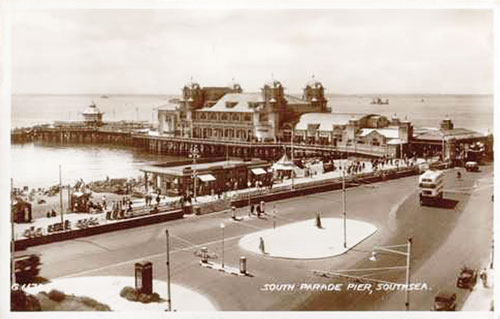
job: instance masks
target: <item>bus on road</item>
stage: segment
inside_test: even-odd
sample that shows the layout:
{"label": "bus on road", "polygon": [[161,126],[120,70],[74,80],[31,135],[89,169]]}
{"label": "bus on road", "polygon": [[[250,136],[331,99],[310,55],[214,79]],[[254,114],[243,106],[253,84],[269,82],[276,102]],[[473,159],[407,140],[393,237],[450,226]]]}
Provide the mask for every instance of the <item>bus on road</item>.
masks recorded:
{"label": "bus on road", "polygon": [[419,197],[421,205],[431,204],[435,204],[443,199],[444,175],[445,175],[443,171],[435,170],[428,170],[422,174],[419,178]]}

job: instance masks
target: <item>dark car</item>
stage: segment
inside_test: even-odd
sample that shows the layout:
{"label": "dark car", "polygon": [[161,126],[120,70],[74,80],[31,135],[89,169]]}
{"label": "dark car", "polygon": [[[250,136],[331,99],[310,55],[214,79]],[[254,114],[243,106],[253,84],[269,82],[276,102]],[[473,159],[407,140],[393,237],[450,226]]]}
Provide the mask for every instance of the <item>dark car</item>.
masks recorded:
{"label": "dark car", "polygon": [[477,270],[465,267],[463,267],[457,279],[456,287],[460,288],[473,290],[474,286],[476,285],[478,274],[477,275]]}
{"label": "dark car", "polygon": [[446,291],[442,291],[437,294],[434,301],[434,306],[433,310],[438,311],[455,311],[456,307],[456,294],[451,292]]}
{"label": "dark car", "polygon": [[477,162],[469,161],[470,162],[466,162],[465,167],[468,172],[475,172],[479,171],[479,167]]}

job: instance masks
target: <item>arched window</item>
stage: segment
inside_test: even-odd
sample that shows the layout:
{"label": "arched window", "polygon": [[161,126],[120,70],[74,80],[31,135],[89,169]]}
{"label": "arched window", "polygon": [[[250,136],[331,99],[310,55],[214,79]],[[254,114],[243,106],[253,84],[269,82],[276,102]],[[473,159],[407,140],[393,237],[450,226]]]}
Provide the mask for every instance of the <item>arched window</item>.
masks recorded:
{"label": "arched window", "polygon": [[244,117],[244,121],[249,122],[253,121],[252,120],[252,116],[249,114],[245,114]]}
{"label": "arched window", "polygon": [[221,117],[222,122],[223,121],[227,121],[228,119],[228,114],[227,113],[223,113]]}
{"label": "arched window", "polygon": [[217,114],[216,113],[212,113],[210,116],[210,120],[217,120]]}
{"label": "arched window", "polygon": [[238,114],[233,114],[232,117],[232,121],[239,121],[240,119]]}
{"label": "arched window", "polygon": [[206,114],[204,113],[200,113],[200,114],[199,118],[203,120],[207,119],[206,118]]}

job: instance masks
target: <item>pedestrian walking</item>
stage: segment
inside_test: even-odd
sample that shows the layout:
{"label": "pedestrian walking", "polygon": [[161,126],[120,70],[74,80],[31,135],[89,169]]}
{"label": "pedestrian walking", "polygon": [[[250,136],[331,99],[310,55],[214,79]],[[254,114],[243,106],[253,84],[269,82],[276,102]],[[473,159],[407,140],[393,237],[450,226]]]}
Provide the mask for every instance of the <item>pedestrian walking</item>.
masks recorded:
{"label": "pedestrian walking", "polygon": [[263,254],[267,253],[265,251],[265,246],[264,242],[263,237],[260,237],[260,239],[259,248],[262,254]]}
{"label": "pedestrian walking", "polygon": [[250,207],[249,217],[251,217],[251,215],[253,215],[255,210],[255,206],[252,204]]}
{"label": "pedestrian walking", "polygon": [[483,283],[483,287],[486,288],[488,287],[487,280],[487,275],[486,268],[483,268],[480,274],[480,279],[481,279]]}

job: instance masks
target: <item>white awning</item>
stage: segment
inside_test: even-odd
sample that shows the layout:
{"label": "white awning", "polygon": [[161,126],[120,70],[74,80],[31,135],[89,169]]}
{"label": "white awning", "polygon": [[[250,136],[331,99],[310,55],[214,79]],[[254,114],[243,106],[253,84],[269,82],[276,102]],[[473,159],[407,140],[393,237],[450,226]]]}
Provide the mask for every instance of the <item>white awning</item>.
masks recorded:
{"label": "white awning", "polygon": [[254,175],[259,175],[266,174],[266,171],[264,169],[260,168],[255,168],[251,169],[251,170]]}
{"label": "white awning", "polygon": [[209,174],[202,174],[204,175],[199,175],[198,177],[201,181],[206,182],[215,181],[216,179],[213,175]]}

